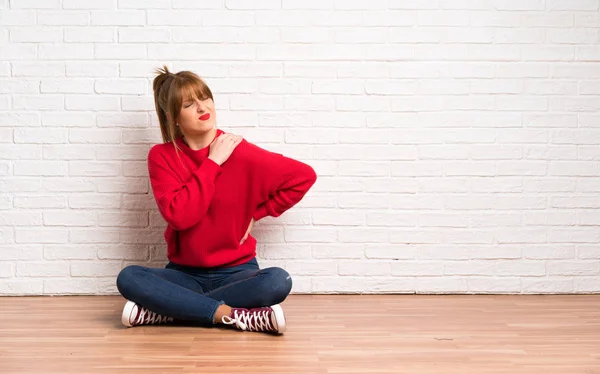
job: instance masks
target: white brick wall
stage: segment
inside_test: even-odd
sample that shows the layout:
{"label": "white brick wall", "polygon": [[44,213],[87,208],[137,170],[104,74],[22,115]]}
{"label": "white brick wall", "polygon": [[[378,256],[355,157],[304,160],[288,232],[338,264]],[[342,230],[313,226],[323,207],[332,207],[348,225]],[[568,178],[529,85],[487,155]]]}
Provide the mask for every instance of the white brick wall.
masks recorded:
{"label": "white brick wall", "polygon": [[301,0],[0,0],[0,295],[45,294],[114,294],[117,272],[127,264],[165,265],[164,225],[150,193],[145,159],[150,146],[161,141],[151,93],[152,70],[165,63],[175,70],[191,69],[205,78],[215,93],[220,128],[244,135],[250,141],[312,164],[320,176],[315,187],[296,208],[277,219],[267,218],[255,227],[261,266],[282,266],[295,276],[294,292],[421,293],[600,293],[600,5],[600,0]]}

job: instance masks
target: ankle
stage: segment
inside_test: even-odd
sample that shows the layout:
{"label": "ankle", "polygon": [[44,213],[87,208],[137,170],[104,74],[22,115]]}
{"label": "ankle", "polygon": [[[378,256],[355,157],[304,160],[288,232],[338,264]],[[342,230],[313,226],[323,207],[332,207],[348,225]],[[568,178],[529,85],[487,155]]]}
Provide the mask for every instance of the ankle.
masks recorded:
{"label": "ankle", "polygon": [[223,323],[221,319],[225,316],[230,316],[232,311],[231,307],[225,304],[221,304],[216,311],[214,316],[213,321],[214,324]]}

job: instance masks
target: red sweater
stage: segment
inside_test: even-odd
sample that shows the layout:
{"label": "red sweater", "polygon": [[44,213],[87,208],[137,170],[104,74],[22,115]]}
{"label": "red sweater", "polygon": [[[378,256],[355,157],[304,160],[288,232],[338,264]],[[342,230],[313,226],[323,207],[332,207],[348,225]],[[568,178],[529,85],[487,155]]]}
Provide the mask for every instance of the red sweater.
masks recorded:
{"label": "red sweater", "polygon": [[[168,259],[176,264],[199,267],[228,267],[243,263],[256,256],[256,240],[251,234],[243,244],[239,244],[253,218],[257,221],[266,216],[277,217],[300,201],[316,181],[316,172],[307,164],[261,148],[244,140],[238,145],[229,158],[220,166],[208,158],[209,146],[199,150],[191,150],[180,137],[176,141],[182,151],[177,153],[171,143],[158,144],[151,148],[148,155],[149,176],[153,192],[159,211],[168,224],[164,236],[168,246]],[[218,128],[217,137],[225,132]]]}

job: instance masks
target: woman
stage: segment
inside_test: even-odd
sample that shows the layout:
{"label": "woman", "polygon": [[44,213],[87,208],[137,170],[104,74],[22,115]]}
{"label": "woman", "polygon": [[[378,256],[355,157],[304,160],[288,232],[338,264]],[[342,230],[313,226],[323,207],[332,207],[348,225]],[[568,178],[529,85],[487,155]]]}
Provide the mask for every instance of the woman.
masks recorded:
{"label": "woman", "polygon": [[198,75],[184,70],[173,75],[166,66],[158,71],[153,83],[156,109],[164,143],[153,146],[148,155],[149,175],[153,193],[160,213],[167,223],[165,234],[169,261],[164,269],[132,265],[123,269],[117,279],[118,290],[128,300],[123,310],[122,321],[125,326],[184,321],[209,325],[222,323],[243,330],[282,334],[285,330],[285,317],[280,304],[288,295],[292,287],[291,277],[285,270],[275,267],[260,270],[256,258],[256,239],[250,234],[254,223],[266,216],[277,217],[300,201],[316,181],[316,174],[309,165],[266,150],[216,128],[216,115],[212,92]]}

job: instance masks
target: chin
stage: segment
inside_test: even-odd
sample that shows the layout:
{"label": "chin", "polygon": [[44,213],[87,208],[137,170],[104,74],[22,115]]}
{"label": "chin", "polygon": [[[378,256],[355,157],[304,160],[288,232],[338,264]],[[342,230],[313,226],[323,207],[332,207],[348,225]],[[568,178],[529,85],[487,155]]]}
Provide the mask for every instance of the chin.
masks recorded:
{"label": "chin", "polygon": [[213,123],[201,123],[195,128],[196,132],[201,133],[205,133],[211,131],[215,126],[215,124]]}

